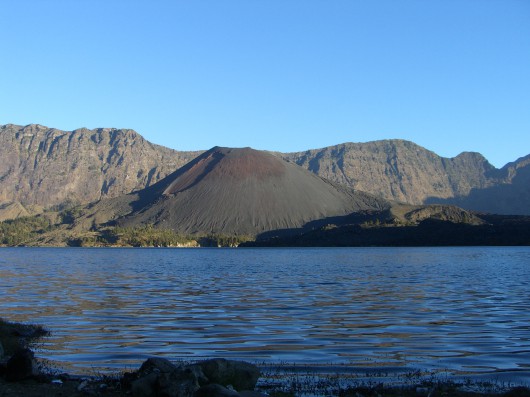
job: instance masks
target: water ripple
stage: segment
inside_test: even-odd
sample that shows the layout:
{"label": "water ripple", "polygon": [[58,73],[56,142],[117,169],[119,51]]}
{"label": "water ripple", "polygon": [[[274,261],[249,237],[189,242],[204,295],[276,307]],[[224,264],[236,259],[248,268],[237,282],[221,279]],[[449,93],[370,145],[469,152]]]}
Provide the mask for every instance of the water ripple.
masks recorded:
{"label": "water ripple", "polygon": [[454,373],[475,374],[513,372],[519,380],[530,381],[530,304],[527,287],[530,277],[530,248],[246,249],[36,249],[0,249],[0,293],[2,316],[14,321],[39,322],[51,329],[53,335],[41,344],[38,354],[73,372],[91,369],[135,367],[149,355],[191,359],[219,356],[271,363],[286,362],[323,365],[331,363],[359,368],[450,370]]}

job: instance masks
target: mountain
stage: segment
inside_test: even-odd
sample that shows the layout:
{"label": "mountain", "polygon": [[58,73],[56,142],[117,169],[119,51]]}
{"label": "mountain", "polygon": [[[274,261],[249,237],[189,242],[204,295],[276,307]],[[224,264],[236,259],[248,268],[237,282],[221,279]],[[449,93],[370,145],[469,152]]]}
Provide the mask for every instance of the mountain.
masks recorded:
{"label": "mountain", "polygon": [[[38,207],[44,208],[75,203],[84,203],[130,193],[154,184],[203,152],[180,152],[149,143],[133,130],[121,129],[80,129],[69,132],[37,125],[19,126],[9,124],[0,127],[0,219],[38,212]],[[465,152],[453,158],[445,158],[411,142],[400,140],[385,140],[363,143],[348,143],[303,152],[279,154],[284,159],[297,164],[324,178],[383,198],[417,205],[435,203],[457,205],[467,209],[502,214],[530,214],[530,156],[524,157],[499,169],[495,168],[479,153]]]}
{"label": "mountain", "polygon": [[348,187],[334,184],[296,165],[267,152],[244,148],[239,149],[214,147],[172,174],[150,187],[125,196],[102,201],[89,208],[89,215],[84,217],[85,227],[92,223],[97,225],[113,220],[120,226],[153,225],[158,228],[171,229],[185,234],[204,233],[233,234],[254,236],[267,231],[286,231],[303,227],[308,223],[316,221],[326,222],[330,218],[346,216],[354,212],[365,211],[380,211],[390,208],[390,202],[365,193],[356,191]]}
{"label": "mountain", "polygon": [[530,214],[530,155],[508,164],[496,172],[497,178],[497,183],[493,183],[486,187],[478,188],[472,188],[466,195],[443,199],[432,197],[425,200],[426,203],[439,203],[457,205],[464,208],[472,209],[476,211],[500,214],[525,215]]}
{"label": "mountain", "polygon": [[126,129],[79,129],[67,132],[38,125],[19,126],[10,124],[0,127],[0,203],[20,203],[25,207],[29,205],[37,205],[48,207],[66,202],[77,203],[85,203],[108,197],[113,197],[144,188],[156,182],[195,157],[197,152],[178,152],[164,147],[151,144],[134,131]]}
{"label": "mountain", "polygon": [[448,198],[467,194],[474,187],[486,187],[490,183],[488,176],[496,170],[484,157],[477,153],[463,153],[452,159],[444,158],[411,142],[400,140],[383,140],[364,143],[348,143],[305,152],[284,154],[284,158],[288,159],[321,176],[386,198],[413,204],[420,204],[430,197]]}
{"label": "mountain", "polygon": [[465,152],[453,158],[445,158],[411,142],[402,140],[382,140],[365,143],[346,143],[334,146],[302,152],[282,154],[284,158],[334,182],[345,184],[354,188],[388,199],[414,204],[442,203],[459,205],[466,209],[507,214],[530,214],[529,155],[498,170],[493,166],[479,153]]}
{"label": "mountain", "polygon": [[[257,245],[326,245],[361,246],[382,245],[493,245],[528,244],[530,240],[530,217],[484,216],[451,205],[412,205],[386,200],[341,184],[336,184],[274,154],[249,148],[230,148],[214,147],[149,187],[118,197],[102,199],[83,206],[68,208],[60,212],[48,211],[36,216],[0,223],[0,244],[6,245],[135,246],[160,246],[237,245],[242,241]],[[22,212],[26,209],[13,203],[2,207],[11,212]]]}

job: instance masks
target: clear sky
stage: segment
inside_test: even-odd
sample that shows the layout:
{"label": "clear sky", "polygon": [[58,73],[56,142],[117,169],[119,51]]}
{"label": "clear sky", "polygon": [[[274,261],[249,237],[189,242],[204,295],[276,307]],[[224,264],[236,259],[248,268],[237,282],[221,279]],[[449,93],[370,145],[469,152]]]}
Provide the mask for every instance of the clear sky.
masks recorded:
{"label": "clear sky", "polygon": [[479,151],[497,167],[530,153],[530,0],[141,0],[0,0],[0,124],[40,124],[61,129],[109,127],[134,129],[150,141],[179,150],[206,149],[216,145],[283,151],[298,151],[343,143],[395,138],[411,140],[443,156],[452,157],[463,151]]}

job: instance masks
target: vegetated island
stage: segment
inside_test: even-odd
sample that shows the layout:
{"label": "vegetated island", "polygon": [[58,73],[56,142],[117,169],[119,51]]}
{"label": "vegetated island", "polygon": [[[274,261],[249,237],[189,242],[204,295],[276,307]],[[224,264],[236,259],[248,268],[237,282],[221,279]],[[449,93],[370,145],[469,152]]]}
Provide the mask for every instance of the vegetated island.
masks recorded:
{"label": "vegetated island", "polygon": [[497,397],[530,397],[530,389],[522,386],[511,387],[501,384],[471,381],[455,382],[447,379],[441,380],[423,375],[419,372],[405,374],[403,384],[368,383],[358,382],[341,383],[339,376],[324,377],[311,375],[307,377],[291,376],[279,369],[276,373],[265,374],[254,364],[242,361],[219,359],[210,359],[192,363],[173,363],[166,359],[154,357],[147,359],[137,371],[116,374],[95,376],[83,375],[72,376],[47,367],[45,362],[38,360],[28,346],[33,342],[50,334],[42,326],[14,323],[0,319],[0,396],[5,397],[60,397],[102,396],[115,397],[129,396],[138,397],[157,396],[180,397],[292,397],[302,395],[356,397],[388,396],[423,397],[453,396],[472,397],[484,396]]}

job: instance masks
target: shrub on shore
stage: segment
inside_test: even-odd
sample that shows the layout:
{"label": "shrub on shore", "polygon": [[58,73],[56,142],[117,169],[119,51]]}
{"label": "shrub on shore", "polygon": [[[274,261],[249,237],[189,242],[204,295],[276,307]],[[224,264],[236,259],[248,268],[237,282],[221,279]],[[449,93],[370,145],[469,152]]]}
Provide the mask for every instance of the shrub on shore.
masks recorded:
{"label": "shrub on shore", "polygon": [[12,220],[7,220],[3,222],[0,222],[0,245],[14,246],[23,245],[38,235],[50,231],[53,227],[52,223],[48,217],[40,215],[37,216],[23,217]]}

